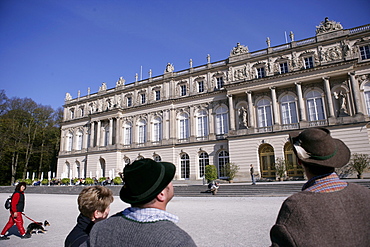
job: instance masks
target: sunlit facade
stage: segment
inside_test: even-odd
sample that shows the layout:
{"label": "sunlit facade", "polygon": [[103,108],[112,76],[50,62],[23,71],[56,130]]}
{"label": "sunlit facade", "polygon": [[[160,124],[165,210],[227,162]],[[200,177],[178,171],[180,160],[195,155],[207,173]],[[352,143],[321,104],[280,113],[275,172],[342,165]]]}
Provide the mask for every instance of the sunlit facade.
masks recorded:
{"label": "sunlit facade", "polygon": [[206,64],[196,67],[189,66],[187,70],[175,71],[172,63],[167,65],[162,75],[128,83],[122,78],[117,81],[115,87],[109,88],[103,83],[98,92],[73,98],[67,93],[64,108],[64,121],[62,125],[60,151],[58,159],[57,177],[116,177],[123,167],[136,159],[145,158],[173,162],[177,167],[175,180],[191,181],[202,180],[205,165],[216,165],[220,180],[226,178],[225,164],[231,162],[239,165],[240,169],[234,181],[250,181],[249,167],[252,163],[260,178],[275,179],[276,175],[274,165],[277,158],[282,158],[289,162],[288,177],[295,178],[303,176],[302,169],[296,163],[288,138],[289,132],[321,125],[330,129],[334,137],[342,139],[354,153],[370,153],[370,24],[345,30],[338,22],[326,19],[316,27],[316,36],[295,42],[293,33],[289,34],[291,42],[270,48],[268,41],[266,49],[250,52],[247,47],[239,43],[232,49],[227,59],[213,63],[208,56]]}

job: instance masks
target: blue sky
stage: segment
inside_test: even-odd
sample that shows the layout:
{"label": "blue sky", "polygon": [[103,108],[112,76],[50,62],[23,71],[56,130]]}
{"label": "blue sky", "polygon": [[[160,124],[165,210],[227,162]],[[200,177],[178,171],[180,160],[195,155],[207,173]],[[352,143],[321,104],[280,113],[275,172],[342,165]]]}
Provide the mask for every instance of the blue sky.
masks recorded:
{"label": "blue sky", "polygon": [[86,95],[89,86],[92,94],[97,92],[102,83],[106,83],[108,88],[113,88],[119,77],[123,76],[127,83],[134,82],[136,73],[140,74],[142,67],[142,79],[148,78],[148,71],[152,68],[153,76],[162,75],[167,63],[173,63],[176,72],[189,67],[189,59],[193,60],[193,67],[205,64],[207,54],[211,55],[211,62],[216,62],[227,58],[231,50],[238,42],[249,47],[250,52],[266,48],[266,37],[270,38],[272,47],[285,43],[285,32],[294,31],[296,41],[315,36],[315,29],[325,17],[341,23],[345,29],[363,25],[370,23],[370,1],[366,0],[291,1],[285,0],[278,1],[206,0],[143,1],[107,0],[0,0],[0,89],[4,89],[8,97],[28,97],[41,104],[51,106],[55,109],[63,105],[66,91],[76,98],[79,89],[82,96]]}

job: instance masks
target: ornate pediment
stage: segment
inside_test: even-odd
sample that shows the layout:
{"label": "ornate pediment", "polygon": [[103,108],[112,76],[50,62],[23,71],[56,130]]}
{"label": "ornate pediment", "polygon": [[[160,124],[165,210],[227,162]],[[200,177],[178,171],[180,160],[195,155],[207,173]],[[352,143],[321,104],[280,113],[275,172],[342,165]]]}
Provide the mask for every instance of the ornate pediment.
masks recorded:
{"label": "ornate pediment", "polygon": [[332,21],[327,18],[329,17],[326,17],[324,21],[321,22],[319,26],[316,27],[316,34],[322,34],[331,32],[340,30],[344,30],[343,29],[342,25],[338,22]]}
{"label": "ornate pediment", "polygon": [[247,46],[244,46],[239,43],[237,43],[236,47],[234,47],[230,53],[230,56],[234,56],[242,54],[250,52],[249,51],[249,50]]}

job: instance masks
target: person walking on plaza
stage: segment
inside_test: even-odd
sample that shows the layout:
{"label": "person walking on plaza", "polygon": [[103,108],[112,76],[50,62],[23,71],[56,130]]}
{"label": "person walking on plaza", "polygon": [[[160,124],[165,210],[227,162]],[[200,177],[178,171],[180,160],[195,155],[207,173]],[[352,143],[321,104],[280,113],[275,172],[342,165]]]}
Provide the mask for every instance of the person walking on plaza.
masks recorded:
{"label": "person walking on plaza", "polygon": [[294,132],[290,134],[290,140],[298,161],[304,168],[308,181],[304,185],[301,191],[287,198],[282,205],[275,224],[270,231],[270,237],[273,247],[280,246],[288,247],[293,246],[303,247],[308,246],[321,246],[330,247],[339,246],[343,247],[347,246],[368,247],[370,243],[370,189],[353,183],[341,181],[333,169],[342,167],[348,163],[351,154],[349,149],[341,140],[332,138],[328,129],[324,128],[310,128],[300,132]]}
{"label": "person walking on plaza", "polygon": [[96,222],[106,219],[110,211],[110,205],[113,201],[113,194],[111,190],[105,187],[101,186],[91,186],[83,189],[80,193],[78,197],[78,206],[80,213],[77,219],[77,223],[65,240],[65,247],[77,247],[86,241],[93,226]]}
{"label": "person walking on plaza", "polygon": [[25,197],[24,192],[26,189],[27,185],[25,182],[21,182],[19,183],[18,183],[12,196],[11,199],[10,215],[9,219],[7,223],[3,229],[0,235],[0,240],[7,240],[10,238],[9,237],[5,235],[11,227],[15,224],[21,236],[21,238],[26,239],[31,237],[31,234],[27,233],[26,232],[23,226],[23,221],[22,214],[24,210],[25,204]]}
{"label": "person walking on plaza", "polygon": [[131,206],[101,222],[95,224],[90,233],[89,239],[85,246],[102,247],[109,246],[144,246],[148,247],[187,246],[187,247],[196,246],[191,237],[174,223],[178,222],[178,217],[167,212],[166,209],[167,205],[174,195],[174,189],[172,183],[176,168],[172,163],[164,162],[157,162],[151,159],[140,159],[129,165],[126,165],[124,169],[124,184],[120,192],[120,197],[122,201],[131,204]]}
{"label": "person walking on plaza", "polygon": [[251,163],[250,168],[250,173],[252,181],[252,185],[256,185],[254,171],[253,163],[252,165]]}

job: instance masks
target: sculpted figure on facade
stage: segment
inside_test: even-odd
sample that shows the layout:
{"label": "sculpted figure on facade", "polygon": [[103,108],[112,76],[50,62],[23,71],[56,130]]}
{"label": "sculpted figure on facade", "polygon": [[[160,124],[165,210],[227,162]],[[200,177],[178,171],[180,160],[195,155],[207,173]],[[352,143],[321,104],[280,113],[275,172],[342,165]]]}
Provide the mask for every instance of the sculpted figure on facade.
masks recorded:
{"label": "sculpted figure on facade", "polygon": [[291,40],[291,42],[294,42],[294,34],[291,30],[289,36]]}
{"label": "sculpted figure on facade", "polygon": [[167,63],[165,71],[165,73],[173,72],[174,71],[174,67],[173,64],[169,63]]}
{"label": "sculpted figure on facade", "polygon": [[239,127],[242,128],[248,128],[248,114],[247,109],[243,106],[238,110],[239,120]]}
{"label": "sculpted figure on facade", "polygon": [[295,68],[299,67],[299,60],[297,56],[296,52],[292,52],[292,64],[293,68]]}
{"label": "sculpted figure on facade", "polygon": [[235,70],[234,75],[235,80],[239,80],[246,79],[248,76],[248,74],[246,66],[242,66],[244,67],[241,67]]}
{"label": "sculpted figure on facade", "polygon": [[117,87],[125,85],[125,79],[122,77],[120,77],[118,81],[116,83],[116,87]]}
{"label": "sculpted figure on facade", "polygon": [[72,98],[71,94],[67,92],[65,96],[65,101],[69,101],[73,99]]}
{"label": "sculpted figure on facade", "polygon": [[340,117],[344,116],[348,116],[347,105],[346,95],[342,92],[344,91],[340,91],[339,93],[335,92],[333,93],[335,98],[338,102],[338,109],[337,116]]}
{"label": "sculpted figure on facade", "polygon": [[325,52],[326,61],[333,61],[338,60],[342,58],[342,53],[340,48],[336,46],[337,47],[332,47],[327,49]]}
{"label": "sculpted figure on facade", "polygon": [[342,50],[343,58],[345,58],[350,57],[351,53],[350,55],[351,51],[351,48],[348,41],[346,40],[342,40],[344,41],[341,41]]}
{"label": "sculpted figure on facade", "polygon": [[101,86],[100,88],[99,86],[99,92],[107,90],[107,86],[105,82],[103,82]]}
{"label": "sculpted figure on facade", "polygon": [[329,32],[338,31],[336,30],[341,30],[343,29],[342,25],[338,22],[332,21],[331,22],[327,16],[324,21],[321,22],[319,26],[316,27],[316,34],[321,34]]}
{"label": "sculpted figure on facade", "polygon": [[230,53],[230,56],[244,54],[249,52],[249,50],[247,46],[244,46],[242,45],[238,42],[236,46],[237,47],[234,47]]}

